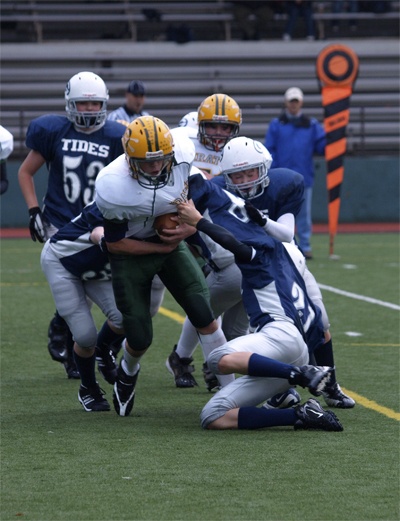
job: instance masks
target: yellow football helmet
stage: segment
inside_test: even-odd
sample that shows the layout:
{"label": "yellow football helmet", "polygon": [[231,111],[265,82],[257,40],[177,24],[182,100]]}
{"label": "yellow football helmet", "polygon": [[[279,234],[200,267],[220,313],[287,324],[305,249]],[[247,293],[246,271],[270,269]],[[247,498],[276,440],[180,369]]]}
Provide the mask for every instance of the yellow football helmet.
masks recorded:
{"label": "yellow football helmet", "polygon": [[[198,109],[199,139],[202,144],[208,149],[217,151],[221,151],[229,140],[238,135],[240,125],[242,121],[241,112],[240,108],[234,99],[222,93],[216,93],[206,98],[200,105]],[[206,129],[206,124],[225,124],[230,126],[231,130],[229,135],[214,134],[208,135]]]}
{"label": "yellow football helmet", "polygon": [[[157,189],[163,187],[168,183],[173,164],[174,156],[174,144],[172,135],[168,126],[161,120],[152,116],[143,116],[136,119],[128,125],[124,135],[122,138],[122,143],[131,172],[132,177],[136,179],[140,185],[146,188]],[[157,169],[149,170],[150,162],[152,166],[156,166]]]}

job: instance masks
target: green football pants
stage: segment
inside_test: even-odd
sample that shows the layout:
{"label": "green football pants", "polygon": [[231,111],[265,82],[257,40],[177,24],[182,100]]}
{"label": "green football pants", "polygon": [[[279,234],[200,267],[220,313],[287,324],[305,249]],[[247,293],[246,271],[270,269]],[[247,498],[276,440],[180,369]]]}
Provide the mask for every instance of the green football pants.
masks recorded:
{"label": "green football pants", "polygon": [[214,318],[209,302],[209,291],[203,274],[198,264],[183,241],[175,250],[167,254],[131,255],[124,255],[110,254],[113,288],[117,306],[123,316],[123,322],[125,333],[129,346],[133,349],[139,351],[147,349],[151,344],[153,336],[153,330],[150,312],[151,287],[154,276],[158,274],[160,278],[177,302],[184,310],[192,324],[197,328],[203,328],[210,324]]}

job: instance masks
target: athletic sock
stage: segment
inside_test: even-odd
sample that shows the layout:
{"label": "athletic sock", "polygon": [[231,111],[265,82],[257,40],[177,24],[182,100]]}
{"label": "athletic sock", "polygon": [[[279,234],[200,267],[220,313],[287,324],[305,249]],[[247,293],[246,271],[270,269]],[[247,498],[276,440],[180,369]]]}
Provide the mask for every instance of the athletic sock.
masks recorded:
{"label": "athletic sock", "polygon": [[199,342],[199,338],[196,330],[187,317],[186,317],[184,321],[180,337],[177,344],[176,352],[180,358],[191,358]]}
{"label": "athletic sock", "polygon": [[293,366],[255,353],[250,356],[249,360],[248,369],[248,375],[252,376],[263,377],[272,377],[279,378],[288,379],[292,376],[293,370]]}
{"label": "athletic sock", "polygon": [[95,363],[96,361],[95,354],[87,358],[81,357],[74,350],[73,354],[75,363],[80,375],[82,385],[87,388],[91,388],[96,386]]}
{"label": "athletic sock", "polygon": [[238,429],[255,429],[278,426],[283,426],[294,425],[297,419],[297,417],[293,408],[285,409],[269,410],[262,407],[240,407],[238,415]]}
{"label": "athletic sock", "polygon": [[63,317],[60,316],[57,310],[56,311],[52,321],[54,325],[55,325],[60,328],[63,328],[68,329],[68,326],[66,322]]}
{"label": "athletic sock", "polygon": [[126,346],[126,340],[124,340],[123,343],[123,348],[124,352],[123,357],[121,362],[122,366],[122,368],[127,375],[133,376],[137,373],[140,368],[140,366],[139,362],[142,357],[142,355],[139,357],[135,357],[133,356],[127,351]]}
{"label": "athletic sock", "polygon": [[[332,339],[331,339],[325,343],[317,348],[314,352],[315,362],[316,360],[316,365],[322,366],[335,367],[334,360],[333,348]],[[328,385],[332,385],[336,383],[336,379],[335,370],[331,374],[330,384]]]}
{"label": "athletic sock", "polygon": [[97,341],[97,347],[101,350],[110,349],[110,345],[115,342],[122,341],[124,336],[116,333],[112,330],[107,321],[105,321],[101,329],[98,334]]}

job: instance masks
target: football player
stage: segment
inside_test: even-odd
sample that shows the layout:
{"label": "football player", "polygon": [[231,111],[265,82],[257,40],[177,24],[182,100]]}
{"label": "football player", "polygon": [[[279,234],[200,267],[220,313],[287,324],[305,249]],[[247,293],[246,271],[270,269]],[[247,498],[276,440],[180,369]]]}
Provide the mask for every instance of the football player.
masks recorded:
{"label": "football player", "polygon": [[[207,179],[211,179],[219,173],[219,163],[226,143],[238,134],[242,120],[240,107],[232,97],[222,93],[217,93],[209,96],[202,101],[196,113],[190,112],[181,119],[178,127],[183,129],[194,145],[195,151],[193,166],[201,170]],[[242,303],[240,292],[241,275],[236,265],[232,254],[219,246],[207,236],[203,234],[200,244],[194,245],[191,238],[192,247],[197,247],[197,256],[201,250],[207,276],[207,284],[210,290],[211,305],[216,316],[222,318],[222,328],[226,337],[230,339],[246,334],[248,330],[248,319]],[[197,383],[192,373],[194,369],[192,355],[198,343],[197,332],[186,317],[182,330],[181,335],[166,362],[167,369],[174,375],[176,387],[194,387]],[[216,377],[204,363],[202,368],[204,380],[209,391],[213,391],[231,381],[231,377],[222,376]],[[177,237],[182,230],[178,229],[171,234]],[[206,359],[207,354],[203,353]]]}
{"label": "football player", "polygon": [[[231,192],[251,202],[252,206],[261,211],[261,215],[254,213],[260,224],[269,235],[281,241],[290,242],[294,241],[295,225],[295,218],[300,210],[303,198],[303,179],[301,175],[287,168],[270,168],[272,158],[263,144],[259,142],[246,137],[238,137],[231,140],[225,148],[220,166],[222,175],[213,181]],[[315,278],[306,265],[304,275],[308,293],[316,306],[321,310],[325,336],[325,343],[313,353],[317,365],[335,366],[329,320],[323,301],[322,295]],[[333,371],[330,385],[326,389],[323,395],[327,405],[340,408],[353,408],[356,402],[343,392],[336,380],[336,373]],[[271,401],[270,405],[284,403],[287,397],[283,395]]]}
{"label": "football player", "polygon": [[[32,120],[28,127],[26,138],[26,145],[30,150],[18,172],[19,184],[29,210],[29,227],[32,240],[43,243],[61,227],[81,212],[85,205],[93,200],[95,180],[99,171],[122,153],[121,139],[126,127],[118,123],[106,120],[107,114],[108,90],[103,80],[93,72],[84,71],[76,74],[68,81],[65,89],[66,115],[45,115]],[[73,341],[65,322],[57,312],[50,323],[48,346],[51,357],[55,360],[63,363],[69,378],[79,378],[72,356]],[[48,170],[48,182],[42,208],[40,208],[35,189],[34,176],[45,163]]]}
{"label": "football player", "polygon": [[[41,266],[49,283],[53,298],[60,316],[66,321],[74,339],[73,355],[81,380],[78,396],[80,402],[86,411],[108,411],[110,407],[101,390],[95,376],[95,363],[97,355],[99,371],[108,383],[114,384],[116,376],[116,365],[111,348],[112,344],[123,340],[122,316],[116,307],[111,281],[111,275],[107,253],[101,249],[101,239],[104,234],[103,219],[94,202],[84,208],[81,214],[58,230],[44,245],[41,255]],[[99,307],[107,318],[98,335],[88,299]]]}
{"label": "football player", "polygon": [[[323,342],[323,331],[319,309],[314,306],[307,293],[304,280],[283,244],[267,234],[250,219],[243,199],[237,197],[204,180],[201,175],[193,175],[190,179],[190,194],[193,201],[177,203],[180,222],[184,222],[211,236],[213,240],[232,252],[243,276],[242,281],[243,300],[249,317],[252,334],[237,338],[212,351],[207,360],[211,370],[216,373],[228,374],[233,372],[246,375],[235,380],[216,393],[203,409],[201,416],[202,427],[209,429],[252,429],[276,426],[292,425],[296,429],[319,429],[331,431],[342,431],[342,426],[333,412],[324,410],[316,400],[312,399],[294,408],[271,410],[258,406],[263,400],[289,389],[291,384],[307,387],[311,393],[317,396],[322,392],[329,381],[332,368],[307,365],[310,354]],[[199,211],[207,213],[208,218],[204,219]]]}
{"label": "football player", "polygon": [[173,240],[167,244],[156,232],[153,225],[157,216],[175,211],[173,203],[187,200],[190,163],[175,159],[173,137],[167,125],[159,119],[151,116],[144,116],[134,120],[126,129],[123,139],[124,154],[103,169],[96,180],[95,200],[104,218],[105,241],[108,249],[115,297],[118,308],[122,311],[125,335],[124,354],[119,366],[113,396],[114,409],[121,416],[128,416],[133,408],[136,384],[140,368],[140,361],[152,342],[153,330],[150,310],[151,286],[154,277],[158,275],[162,282],[185,311],[198,332],[200,341],[208,352],[225,342],[225,338],[214,317],[209,302],[209,292],[200,268],[183,240]]}

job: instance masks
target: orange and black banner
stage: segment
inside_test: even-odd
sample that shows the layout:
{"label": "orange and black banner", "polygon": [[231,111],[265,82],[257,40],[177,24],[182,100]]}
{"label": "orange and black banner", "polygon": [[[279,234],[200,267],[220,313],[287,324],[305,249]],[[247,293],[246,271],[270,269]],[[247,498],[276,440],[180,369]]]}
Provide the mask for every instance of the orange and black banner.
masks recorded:
{"label": "orange and black banner", "polygon": [[324,107],[324,126],[326,134],[327,144],[325,150],[325,156],[327,168],[328,211],[330,242],[330,255],[333,255],[334,241],[338,225],[340,206],[340,195],[344,174],[344,158],[346,151],[346,130],[349,120],[350,99],[358,73],[359,63],[358,57],[352,49],[341,44],[333,44],[326,47],[319,53],[316,63],[316,72],[320,87],[323,107]]}

